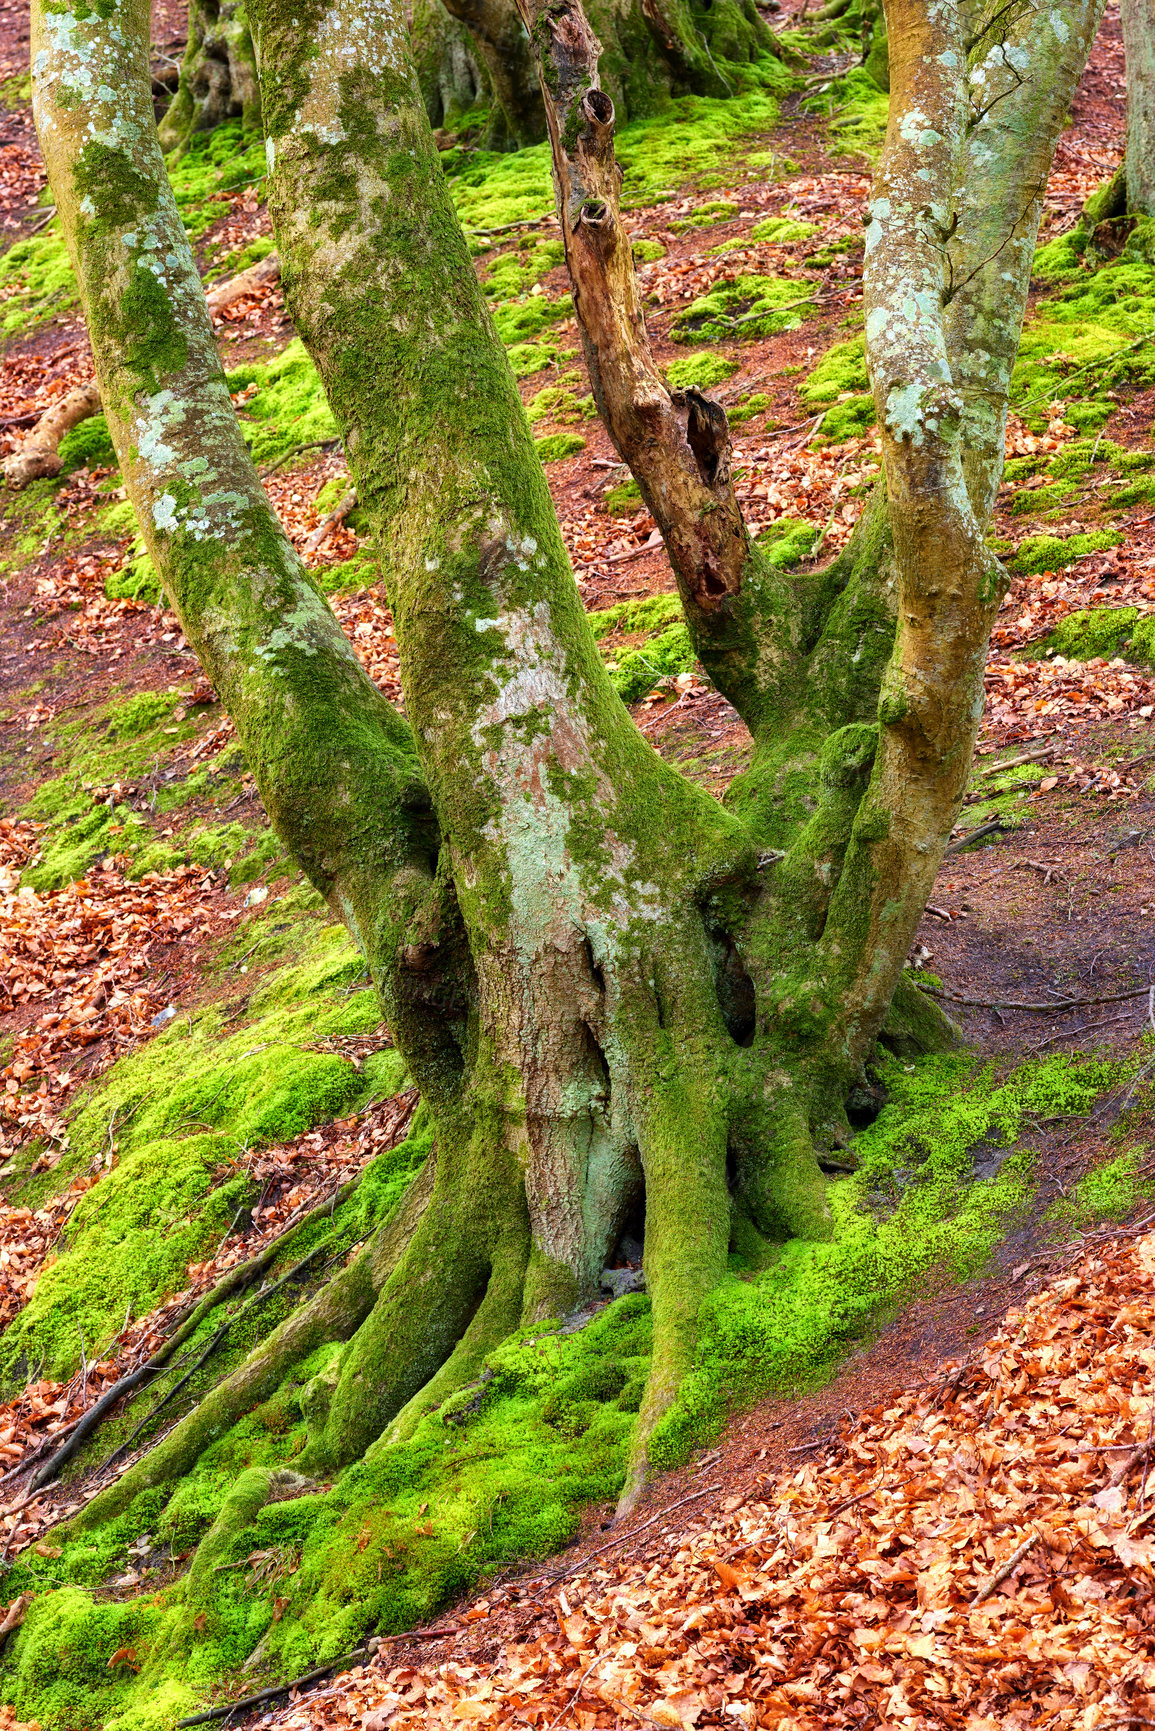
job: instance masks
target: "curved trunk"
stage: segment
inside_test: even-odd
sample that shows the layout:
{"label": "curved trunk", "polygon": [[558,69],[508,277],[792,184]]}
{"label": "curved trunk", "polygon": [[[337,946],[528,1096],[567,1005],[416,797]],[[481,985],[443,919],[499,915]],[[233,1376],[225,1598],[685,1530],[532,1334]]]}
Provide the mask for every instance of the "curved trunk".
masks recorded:
{"label": "curved trunk", "polygon": [[160,126],[160,140],[165,151],[183,147],[194,134],[209,131],[227,119],[240,118],[246,130],[258,131],[261,123],[260,93],[250,31],[243,0],[188,0],[188,42],[181,67],[177,92]]}
{"label": "curved trunk", "polygon": [[1126,151],[1125,164],[1127,207],[1129,211],[1155,217],[1155,0],[1121,0],[1120,8],[1126,59]]}

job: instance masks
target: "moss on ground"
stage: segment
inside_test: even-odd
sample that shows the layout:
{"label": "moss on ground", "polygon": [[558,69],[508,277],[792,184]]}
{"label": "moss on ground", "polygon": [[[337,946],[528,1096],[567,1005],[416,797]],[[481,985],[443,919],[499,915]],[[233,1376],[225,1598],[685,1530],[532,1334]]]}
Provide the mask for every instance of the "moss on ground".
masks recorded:
{"label": "moss on ground", "polygon": [[718,353],[710,352],[676,359],[668,364],[665,371],[668,384],[675,389],[693,388],[703,392],[732,376],[738,369],[738,363]]}
{"label": "moss on ground", "polygon": [[273,361],[244,363],[227,375],[230,392],[236,394],[253,385],[257,390],[240,411],[242,428],[258,467],[283,463],[299,450],[337,441],[338,434],[318,376],[299,338],[295,339]]}
{"label": "moss on ground", "polygon": [[1117,657],[1143,665],[1155,664],[1155,615],[1141,615],[1136,607],[1100,607],[1075,611],[1068,615],[1044,638],[1030,645],[1020,653],[1020,659],[1036,660],[1053,654],[1072,661],[1086,661],[1099,657],[1110,659]]}
{"label": "moss on ground", "polygon": [[[623,199],[628,204],[637,204],[725,171],[738,176],[749,152],[742,147],[776,123],[779,96],[789,90],[794,77],[778,58],[767,56],[740,71],[745,88],[732,98],[678,97],[662,107],[654,116],[629,123],[615,135],[616,154],[624,172]],[[554,209],[549,147],[542,143],[513,153],[450,151],[441,155],[457,210],[467,229],[483,235],[511,223],[543,216]]]}
{"label": "moss on ground", "polygon": [[[293,936],[298,959],[278,969],[235,1003],[177,1017],[140,1052],[120,1060],[82,1106],[69,1126],[69,1147],[50,1184],[56,1189],[117,1147],[117,1165],[79,1202],[58,1253],[45,1268],[33,1297],[0,1342],[0,1373],[11,1386],[41,1365],[46,1375],[70,1376],[79,1363],[81,1330],[90,1355],[101,1353],[129,1316],[140,1316],[187,1282],[186,1266],[213,1252],[253,1190],[239,1163],[246,1150],[291,1139],[314,1125],[356,1110],[381,1091],[380,1066],[359,1070],[346,1058],[311,1048],[331,1035],[370,1034],[381,1022],[375,991],[357,988],[363,965],[342,927],[298,919],[283,922]],[[275,902],[244,937],[280,923]],[[386,1068],[389,1093],[399,1084],[399,1065],[391,1053]]]}
{"label": "moss on ground", "polygon": [[[218,1439],[173,1492],[146,1491],[119,1520],[70,1540],[58,1555],[22,1554],[6,1588],[38,1595],[4,1653],[0,1698],[50,1731],[96,1722],[114,1731],[161,1731],[224,1683],[234,1694],[338,1656],[373,1631],[396,1632],[427,1618],[501,1567],[556,1551],[576,1535],[584,1506],[611,1504],[622,1486],[629,1441],[649,1362],[649,1300],[633,1294],[564,1329],[552,1322],[521,1331],[490,1356],[483,1380],[426,1417],[408,1443],[373,1450],[325,1495],[310,1491],[256,1508],[253,1471],[291,1468],[305,1440],[310,1387],[335,1375],[342,1347],[324,1347],[272,1398]],[[709,1304],[695,1371],[657,1436],[659,1459],[671,1465],[716,1436],[727,1410],[767,1391],[815,1384],[911,1291],[981,1270],[1007,1224],[1027,1208],[1034,1181],[1030,1156],[1018,1144],[1037,1116],[1079,1115],[1123,1075],[1118,1066],[1059,1057],[1031,1063],[1002,1078],[968,1056],[907,1063],[883,1057],[877,1076],[890,1098],[874,1125],[857,1136],[858,1171],[830,1185],[836,1231],[830,1244],[786,1243],[770,1266],[752,1270],[733,1257],[729,1276]],[[173,1080],[207,1105],[211,1082],[197,1073],[209,1037],[195,1029],[152,1046],[160,1069],[146,1082],[146,1053],[118,1065],[109,1081],[121,1100],[142,1096],[127,1132],[162,1148],[173,1128],[162,1085]],[[266,988],[283,1016],[312,1000],[309,1018],[338,984],[343,937],[328,935],[306,983],[283,972]],[[1132,1156],[1085,1180],[1067,1228],[1114,1215],[1137,1194]],[[356,1222],[337,1213],[339,1243],[388,1212],[426,1146],[419,1132],[394,1152]],[[95,1257],[97,1203],[111,1200],[120,1168],[95,1188],[66,1257],[78,1270]],[[200,1570],[183,1574],[171,1563],[203,1540],[228,1503],[236,1524],[215,1527]],[[258,1109],[250,1076],[233,1101],[232,1133]],[[131,1565],[140,1576],[135,1599],[110,1599],[105,1589]],[[129,1646],[140,1674],[108,1660]],[[91,1132],[106,1134],[109,1099]],[[186,1205],[178,1176],[169,1207]]]}
{"label": "moss on ground", "polygon": [[706,294],[698,297],[677,313],[670,330],[670,339],[677,343],[713,342],[756,338],[795,328],[803,322],[806,308],[813,299],[797,281],[763,275],[743,275],[728,283],[718,284]]}
{"label": "moss on ground", "polygon": [[921,1289],[980,1272],[1011,1221],[1027,1211],[1035,1183],[1033,1156],[1015,1145],[1037,1116],[1086,1114],[1099,1094],[1122,1079],[1123,1066],[1063,1055],[1026,1064],[1003,1079],[965,1054],[905,1063],[887,1056],[879,1060],[878,1077],[890,1098],[874,1124],[855,1138],[858,1171],[829,1186],[836,1231],[828,1243],[787,1242],[770,1269],[733,1274],[706,1303],[697,1366],[655,1437],[654,1459],[670,1466],[718,1435],[728,1406],[777,1388],[802,1388],[824,1379],[848,1344],[867,1335],[892,1306]]}
{"label": "moss on ground", "polygon": [[[37,853],[22,873],[22,883],[40,892],[54,891],[78,879],[102,857],[115,857],[133,878],[190,862],[217,867],[227,865],[232,883],[246,882],[284,860],[280,845],[260,813],[250,827],[234,822],[221,828],[202,817],[171,822],[178,809],[199,800],[221,809],[235,798],[245,761],[238,746],[218,755],[210,764],[183,775],[175,766],[177,755],[194,743],[202,726],[213,724],[216,712],[183,712],[185,692],[179,689],[163,692],[142,692],[58,724],[53,738],[55,775],[40,784],[22,814],[44,825]],[[168,816],[169,835],[159,836],[154,821]],[[149,812],[137,809],[146,798]]]}
{"label": "moss on ground", "polygon": [[1108,549],[1120,544],[1125,537],[1111,528],[1070,535],[1064,539],[1046,535],[1028,537],[1019,543],[1013,558],[1008,561],[1011,568],[1020,572],[1034,574],[1061,570],[1087,554]]}
{"label": "moss on ground", "polygon": [[573,456],[585,449],[586,440],[578,434],[567,432],[558,432],[536,438],[534,442],[537,453],[541,461],[546,464],[560,461]]}

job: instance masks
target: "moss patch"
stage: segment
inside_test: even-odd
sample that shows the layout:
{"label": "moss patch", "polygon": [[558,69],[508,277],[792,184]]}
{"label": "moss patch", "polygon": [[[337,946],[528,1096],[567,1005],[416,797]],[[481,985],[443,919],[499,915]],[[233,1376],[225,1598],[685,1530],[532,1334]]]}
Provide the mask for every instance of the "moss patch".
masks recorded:
{"label": "moss patch", "polygon": [[567,432],[559,432],[534,439],[535,448],[541,461],[546,464],[559,461],[570,457],[585,449],[586,443],[585,439],[579,435]]}
{"label": "moss patch", "polygon": [[1104,529],[1071,535],[1065,539],[1044,535],[1029,537],[1020,542],[1014,556],[1009,562],[1012,569],[1020,572],[1033,574],[1060,570],[1087,554],[1108,549],[1121,543],[1124,537],[1115,530]]}
{"label": "moss patch", "polygon": [[737,363],[718,353],[707,353],[675,359],[665,369],[668,384],[675,389],[693,388],[704,391],[732,376],[738,369]]}
{"label": "moss patch", "polygon": [[792,280],[761,275],[742,275],[732,282],[717,285],[707,294],[697,298],[677,314],[670,329],[671,341],[686,343],[760,337],[795,328],[802,323],[805,307],[811,303],[804,286]]}

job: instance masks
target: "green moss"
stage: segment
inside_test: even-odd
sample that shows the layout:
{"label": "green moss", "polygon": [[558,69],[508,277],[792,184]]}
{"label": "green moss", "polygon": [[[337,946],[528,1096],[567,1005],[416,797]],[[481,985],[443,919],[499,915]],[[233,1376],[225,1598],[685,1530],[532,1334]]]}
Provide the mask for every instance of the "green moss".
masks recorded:
{"label": "green moss", "polygon": [[[290,920],[297,960],[273,973],[231,1012],[220,1006],[177,1019],[138,1053],[120,1060],[90,1094],[70,1125],[68,1152],[51,1180],[56,1186],[118,1147],[118,1163],[76,1207],[57,1258],[45,1268],[34,1296],[0,1343],[0,1372],[15,1381],[43,1357],[47,1374],[70,1375],[79,1360],[80,1328],[91,1353],[98,1351],[124,1326],[126,1312],[138,1316],[187,1283],[186,1267],[218,1245],[252,1187],[235,1162],[245,1149],[291,1139],[316,1124],[359,1108],[373,1091],[365,1074],[342,1057],[310,1049],[329,1034],[369,1033],[380,1024],[380,1007],[373,989],[348,992],[362,974],[362,962],[342,927]],[[278,923],[275,906],[242,934],[252,971],[262,964],[252,937]]]}
{"label": "green moss", "polygon": [[1069,613],[1044,639],[1031,645],[1021,653],[1020,659],[1037,660],[1053,653],[1070,660],[1085,661],[1098,657],[1110,659],[1116,656],[1126,656],[1132,632],[1140,617],[1136,607],[1101,607]]}
{"label": "green moss", "polygon": [[727,410],[730,425],[739,425],[769,411],[770,401],[766,393],[756,392],[743,399],[737,405]]}
{"label": "green moss", "polygon": [[726,201],[710,201],[690,211],[688,216],[679,219],[671,224],[672,231],[678,233],[691,232],[696,229],[717,225],[718,223],[731,221],[739,214],[739,205]]}
{"label": "green moss", "polygon": [[536,245],[530,250],[514,250],[506,252],[497,257],[482,278],[487,297],[503,300],[523,293],[564,262],[564,246],[560,240],[547,240]]}
{"label": "green moss", "polygon": [[742,338],[751,339],[795,328],[802,322],[804,307],[810,302],[803,285],[789,279],[758,275],[742,275],[732,282],[720,284],[679,311],[671,325],[670,340],[682,343],[713,341]]}
{"label": "green moss", "polygon": [[1056,1237],[1063,1239],[1105,1223],[1124,1221],[1141,1201],[1149,1201],[1155,1193],[1155,1185],[1141,1174],[1145,1155],[1133,1149],[1102,1164],[1083,1177],[1068,1197],[1056,1200],[1047,1211],[1046,1219],[1053,1226]]}
{"label": "green moss", "polygon": [[768,525],[758,537],[758,545],[766,555],[769,563],[777,569],[790,570],[813,551],[821,532],[819,524],[791,518],[781,518]]}
{"label": "green moss", "polygon": [[193,239],[199,237],[219,219],[222,207],[211,198],[213,193],[263,180],[266,168],[264,143],[238,119],[221,123],[210,131],[194,134],[183,151],[169,163],[169,175],[186,230]]}
{"label": "green moss", "polygon": [[338,434],[318,376],[300,340],[296,338],[272,361],[247,363],[227,374],[229,389],[234,395],[255,384],[257,393],[247,401],[240,416],[245,438],[259,467],[282,462],[300,448],[337,440]]}
{"label": "green moss", "polygon": [[836,404],[844,394],[854,395],[869,391],[869,381],[866,370],[864,337],[856,337],[834,344],[829,348],[799,387],[799,394],[806,403],[816,408],[828,404]]}
{"label": "green moss", "polygon": [[619,631],[626,635],[659,630],[682,617],[681,601],[676,594],[665,594],[634,601],[624,601],[607,608],[590,613],[587,617],[595,638],[600,638]]}
{"label": "green moss", "polygon": [[632,246],[632,251],[635,263],[639,265],[660,260],[666,256],[666,250],[659,242],[645,238],[633,241]]}
{"label": "green moss", "polygon": [[635,703],[647,694],[660,679],[694,669],[696,659],[688,631],[684,624],[678,623],[646,642],[645,646],[627,651],[617,661],[607,662],[612,683],[625,703]]}
{"label": "green moss", "polygon": [[509,302],[494,309],[494,320],[500,337],[507,346],[524,343],[536,338],[551,325],[571,316],[573,312],[572,296],[566,294],[553,301],[542,295]]}
{"label": "green moss", "polygon": [[605,495],[605,504],[609,511],[619,513],[634,512],[641,502],[641,492],[637,482],[632,477],[608,490]]}
{"label": "green moss", "polygon": [[[345,1349],[323,1345],[273,1397],[216,1440],[171,1494],[146,1490],[119,1520],[68,1541],[60,1558],[21,1555],[6,1588],[37,1593],[24,1625],[5,1649],[0,1697],[53,1731],[78,1724],[80,1691],[88,1690],[84,1722],[156,1730],[223,1683],[233,1694],[336,1657],[371,1632],[394,1633],[426,1619],[494,1572],[555,1551],[576,1536],[583,1507],[612,1504],[620,1489],[650,1350],[650,1300],[636,1294],[607,1306],[573,1333],[548,1323],[519,1331],[489,1355],[483,1379],[426,1416],[405,1444],[374,1448],[327,1493],[262,1504],[256,1470],[292,1465],[306,1435],[303,1413],[312,1379],[333,1380]],[[1056,1058],[1024,1066],[1004,1079],[958,1055],[906,1064],[883,1056],[877,1073],[890,1098],[874,1125],[857,1137],[859,1171],[830,1185],[837,1231],[830,1243],[786,1243],[769,1267],[746,1269],[739,1259],[707,1307],[699,1352],[689,1383],[658,1432],[658,1460],[671,1463],[717,1433],[728,1410],[765,1392],[820,1381],[849,1343],[871,1334],[899,1301],[936,1283],[980,1270],[1002,1231],[1029,1201],[1034,1177],[1016,1141],[1037,1115],[1079,1114],[1124,1077],[1121,1067]],[[200,1542],[213,1531],[185,1579],[122,1603],[94,1601],[92,1589],[124,1569],[128,1544],[147,1532],[132,1555],[181,1553]],[[1102,1170],[1065,1228],[1116,1214],[1133,1192],[1134,1160]],[[367,1218],[382,1218],[399,1193],[396,1165]],[[113,1651],[133,1645],[142,1672],[107,1672]],[[258,1663],[236,1680],[260,1644]]]}
{"label": "green moss", "polygon": [[778,216],[763,220],[753,227],[750,234],[750,240],[781,245],[794,245],[819,232],[818,225],[788,216]]}
{"label": "green moss", "polygon": [[63,466],[63,473],[67,474],[82,466],[91,468],[116,466],[116,458],[104,414],[98,414],[90,417],[73,428],[61,439],[58,450]]}
{"label": "green moss", "polygon": [[576,454],[585,449],[586,441],[579,435],[567,432],[559,432],[534,439],[535,448],[541,461],[547,464],[562,460]]}
{"label": "green moss", "polygon": [[580,380],[580,374],[573,370],[561,376],[555,384],[543,387],[530,398],[526,405],[527,416],[532,426],[545,419],[564,424],[573,424],[596,415],[596,405],[591,394],[579,399],[571,387]]}
{"label": "green moss", "polygon": [[1014,558],[1009,561],[1012,569],[1025,573],[1037,573],[1060,570],[1088,553],[1104,550],[1120,544],[1124,537],[1116,531],[1104,529],[1096,531],[1075,534],[1063,539],[1044,535],[1028,537],[1020,543]]}
{"label": "green moss", "polygon": [[0,258],[0,327],[7,336],[17,335],[47,317],[76,307],[78,298],[75,279],[56,218],[39,234],[17,242]]}
{"label": "green moss", "polygon": [[889,97],[881,90],[865,66],[854,66],[844,76],[831,80],[828,87],[803,102],[802,109],[827,118],[828,148],[835,154],[859,154],[872,161],[878,157],[884,139],[889,111]]}
{"label": "green moss", "polygon": [[[1155,327],[1155,271],[1143,248],[1127,246],[1114,261],[1096,261],[1094,271],[1082,269],[1054,295],[1038,304],[1026,325],[1012,381],[1012,401],[1029,404],[1037,424],[1045,422],[1048,401],[1081,398],[1064,410],[1064,417],[1080,427],[1100,425],[1111,407],[1101,399],[1105,391],[1122,383],[1144,385],[1155,382],[1155,346],[1145,338]],[[1057,255],[1043,257],[1042,270],[1058,283],[1064,282],[1068,271]]]}
{"label": "green moss", "polygon": [[693,388],[704,391],[732,376],[738,369],[738,364],[723,355],[715,353],[705,353],[676,359],[667,365],[665,371],[668,384],[675,389]]}
{"label": "green moss", "polygon": [[868,394],[853,396],[844,401],[836,402],[826,409],[812,437],[836,444],[851,438],[861,438],[875,421],[875,408],[873,398]]}
{"label": "green moss", "polygon": [[849,1342],[870,1335],[894,1303],[947,1279],[966,1277],[981,1270],[1009,1222],[1026,1209],[1034,1184],[1031,1156],[1013,1151],[1019,1136],[1036,1115],[1083,1114],[1103,1089],[1119,1083],[1122,1067],[1061,1056],[1024,1065],[1002,1081],[966,1054],[923,1059],[914,1065],[883,1057],[878,1068],[890,1100],[874,1123],[854,1140],[859,1170],[828,1187],[836,1232],[827,1244],[789,1240],[769,1269],[734,1274],[707,1302],[696,1368],[657,1434],[653,1455],[662,1466],[683,1461],[690,1449],[717,1437],[729,1405],[748,1401],[772,1388],[812,1385],[825,1377]]}

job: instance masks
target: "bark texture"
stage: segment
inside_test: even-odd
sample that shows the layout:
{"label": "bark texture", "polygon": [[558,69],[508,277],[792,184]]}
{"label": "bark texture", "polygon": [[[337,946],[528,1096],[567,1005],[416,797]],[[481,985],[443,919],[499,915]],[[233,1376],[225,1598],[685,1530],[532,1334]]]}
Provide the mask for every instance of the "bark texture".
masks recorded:
{"label": "bark texture", "polygon": [[181,67],[177,92],[159,128],[162,145],[166,151],[183,147],[193,135],[211,130],[225,120],[240,118],[247,130],[260,130],[260,91],[244,0],[189,0],[187,48]]}
{"label": "bark texture", "polygon": [[1126,148],[1125,167],[1128,210],[1147,216],[1155,216],[1155,0],[1121,0],[1120,7],[1126,58]]}

